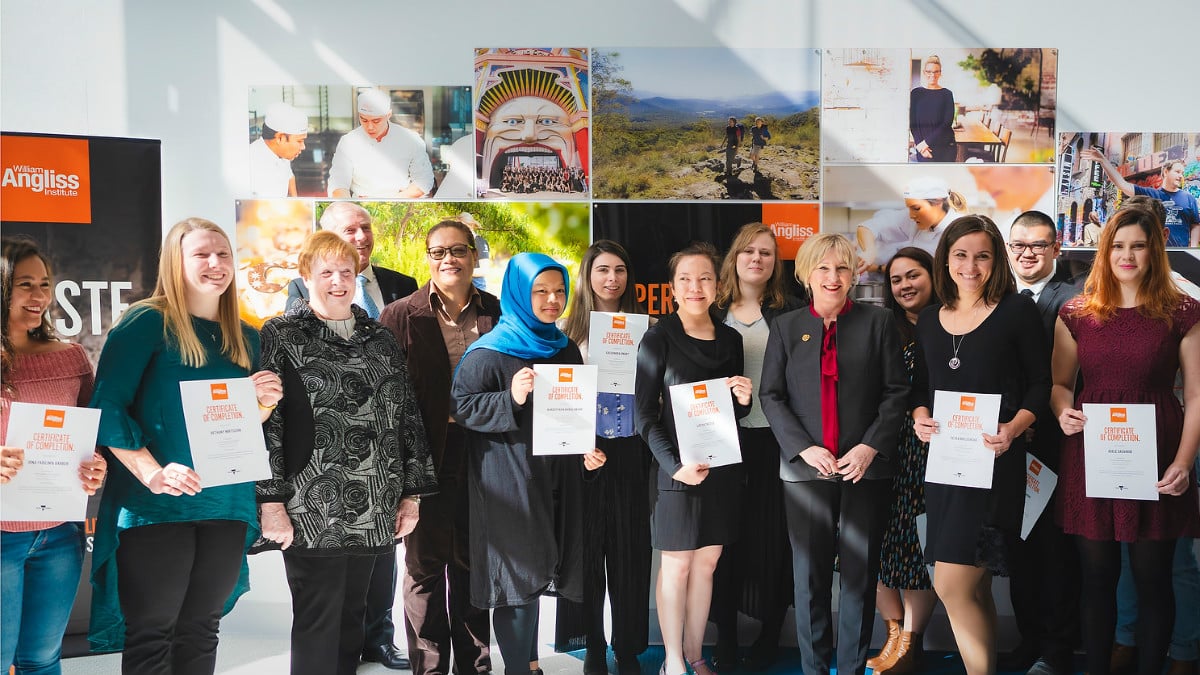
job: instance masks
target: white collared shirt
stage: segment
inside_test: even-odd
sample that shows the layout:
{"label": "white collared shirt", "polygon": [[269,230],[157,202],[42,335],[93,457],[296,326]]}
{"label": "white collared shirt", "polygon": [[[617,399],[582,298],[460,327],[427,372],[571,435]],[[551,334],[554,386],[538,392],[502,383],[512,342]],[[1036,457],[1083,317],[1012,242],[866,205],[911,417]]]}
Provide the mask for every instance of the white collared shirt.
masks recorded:
{"label": "white collared shirt", "polygon": [[289,160],[277,156],[266,143],[264,139],[260,138],[249,145],[250,165],[250,195],[267,198],[288,197],[289,182],[295,177]]}
{"label": "white collared shirt", "polygon": [[1034,293],[1032,299],[1036,302],[1038,301],[1042,292],[1046,286],[1054,277],[1057,271],[1057,260],[1054,260],[1049,274],[1048,274],[1040,280],[1031,285],[1027,285],[1018,277],[1016,277],[1018,292],[1028,289]]}
{"label": "white collared shirt", "polygon": [[331,164],[328,186],[330,197],[336,189],[348,189],[353,197],[395,198],[412,184],[420,187],[427,196],[432,191],[434,183],[434,173],[423,139],[414,132],[395,123],[389,123],[389,130],[381,141],[375,141],[360,125],[339,140]]}

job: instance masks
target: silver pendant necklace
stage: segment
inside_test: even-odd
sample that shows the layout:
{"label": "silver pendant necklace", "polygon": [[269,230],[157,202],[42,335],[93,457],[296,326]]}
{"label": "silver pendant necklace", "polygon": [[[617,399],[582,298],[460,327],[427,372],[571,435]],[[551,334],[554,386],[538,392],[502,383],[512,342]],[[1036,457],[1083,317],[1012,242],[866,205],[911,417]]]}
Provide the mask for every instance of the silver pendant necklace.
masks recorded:
{"label": "silver pendant necklace", "polygon": [[957,356],[960,348],[966,335],[958,336],[951,334],[953,353],[952,357],[948,362],[949,367],[953,370],[957,370],[961,365],[961,361]]}

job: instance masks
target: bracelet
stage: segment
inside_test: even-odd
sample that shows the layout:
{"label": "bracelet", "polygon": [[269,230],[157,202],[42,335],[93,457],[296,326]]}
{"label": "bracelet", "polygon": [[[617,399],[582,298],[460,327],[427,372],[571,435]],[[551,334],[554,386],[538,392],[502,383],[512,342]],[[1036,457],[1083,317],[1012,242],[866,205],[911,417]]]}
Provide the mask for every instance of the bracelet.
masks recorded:
{"label": "bracelet", "polygon": [[419,506],[421,503],[422,499],[420,495],[412,495],[410,496],[406,496],[401,499],[404,500],[409,500]]}
{"label": "bracelet", "polygon": [[273,411],[277,407],[278,403],[273,404],[269,406],[265,406],[258,402],[258,409],[265,411]]}

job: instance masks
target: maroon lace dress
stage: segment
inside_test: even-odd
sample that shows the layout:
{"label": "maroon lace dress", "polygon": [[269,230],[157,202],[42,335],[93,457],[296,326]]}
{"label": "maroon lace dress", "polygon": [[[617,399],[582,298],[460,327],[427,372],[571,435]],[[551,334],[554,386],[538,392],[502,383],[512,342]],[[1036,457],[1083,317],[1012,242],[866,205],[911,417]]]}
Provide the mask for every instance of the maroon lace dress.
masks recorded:
{"label": "maroon lace dress", "polygon": [[[1173,390],[1178,370],[1181,339],[1200,319],[1200,303],[1187,297],[1174,312],[1171,325],[1142,316],[1135,308],[1117,309],[1114,318],[1102,324],[1091,317],[1071,317],[1083,305],[1082,296],[1064,305],[1059,314],[1076,341],[1083,386],[1073,407],[1082,409],[1082,403],[1152,403],[1156,406],[1158,473],[1160,477],[1179,449],[1183,420],[1183,409]],[[1180,496],[1160,495],[1158,502],[1086,497],[1083,441],[1081,433],[1067,436],[1063,446],[1056,517],[1065,532],[1100,541],[1160,540],[1200,536],[1200,509],[1195,472],[1191,472],[1187,490]]]}

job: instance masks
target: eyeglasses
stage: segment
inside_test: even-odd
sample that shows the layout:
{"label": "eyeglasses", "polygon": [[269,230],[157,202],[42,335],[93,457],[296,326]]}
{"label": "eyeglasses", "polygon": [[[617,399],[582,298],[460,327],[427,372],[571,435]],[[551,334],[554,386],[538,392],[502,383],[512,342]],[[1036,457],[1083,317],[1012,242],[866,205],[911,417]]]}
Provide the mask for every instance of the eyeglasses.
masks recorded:
{"label": "eyeglasses", "polygon": [[1034,255],[1043,255],[1053,243],[1040,241],[1031,243],[1019,242],[1012,242],[1008,244],[1009,251],[1017,255],[1022,255],[1027,248]]}
{"label": "eyeglasses", "polygon": [[441,261],[448,253],[455,258],[464,259],[468,257],[470,253],[475,248],[465,245],[460,244],[449,247],[430,247],[427,251],[428,256],[434,260]]}

